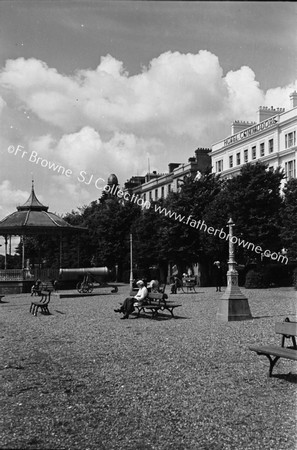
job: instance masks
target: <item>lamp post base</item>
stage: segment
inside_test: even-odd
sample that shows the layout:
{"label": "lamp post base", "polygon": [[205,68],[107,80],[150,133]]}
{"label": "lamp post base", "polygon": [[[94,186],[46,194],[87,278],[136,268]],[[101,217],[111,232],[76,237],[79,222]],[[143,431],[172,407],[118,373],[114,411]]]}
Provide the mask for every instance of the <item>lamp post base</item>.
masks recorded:
{"label": "lamp post base", "polygon": [[227,286],[227,288],[225,292],[219,301],[219,307],[217,313],[217,320],[226,322],[231,321],[251,320],[252,316],[250,310],[248,300],[242,293],[237,285],[231,285],[233,284]]}

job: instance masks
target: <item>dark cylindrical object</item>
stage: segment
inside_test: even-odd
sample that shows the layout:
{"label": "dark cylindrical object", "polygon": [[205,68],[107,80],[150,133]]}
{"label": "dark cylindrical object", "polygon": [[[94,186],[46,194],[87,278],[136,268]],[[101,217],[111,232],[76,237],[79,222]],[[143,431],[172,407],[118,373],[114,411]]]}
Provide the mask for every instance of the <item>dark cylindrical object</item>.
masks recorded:
{"label": "dark cylindrical object", "polygon": [[92,267],[90,268],[78,268],[60,269],[59,271],[59,275],[60,279],[65,280],[71,280],[84,277],[84,276],[89,274],[95,276],[106,277],[108,276],[110,272],[108,268],[106,267]]}

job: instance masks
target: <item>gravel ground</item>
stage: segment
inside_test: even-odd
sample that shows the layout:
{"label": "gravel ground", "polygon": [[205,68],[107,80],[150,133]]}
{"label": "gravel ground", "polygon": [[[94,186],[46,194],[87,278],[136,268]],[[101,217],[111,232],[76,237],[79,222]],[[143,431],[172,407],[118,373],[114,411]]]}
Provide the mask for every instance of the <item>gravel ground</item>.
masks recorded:
{"label": "gravel ground", "polygon": [[101,290],[101,295],[85,298],[60,298],[53,296],[49,306],[51,316],[39,314],[36,318],[29,313],[31,298],[29,294],[7,295],[1,305],[1,348],[0,372],[2,379],[0,449],[91,449],[180,450],[257,449],[294,450],[296,446],[296,363],[280,359],[274,370],[275,377],[268,378],[268,360],[248,350],[250,344],[280,343],[280,337],[274,334],[274,323],[287,317],[296,321],[296,292],[291,288],[259,290],[241,290],[248,297],[253,320],[238,322],[221,323],[215,319],[220,295],[212,288],[200,288],[197,294],[178,294],[172,297],[183,305],[175,310],[178,318],[172,319],[167,311],[155,320],[145,317],[120,320],[120,315],[112,311],[129,292],[128,285],[120,286],[118,294],[111,294],[109,290]]}

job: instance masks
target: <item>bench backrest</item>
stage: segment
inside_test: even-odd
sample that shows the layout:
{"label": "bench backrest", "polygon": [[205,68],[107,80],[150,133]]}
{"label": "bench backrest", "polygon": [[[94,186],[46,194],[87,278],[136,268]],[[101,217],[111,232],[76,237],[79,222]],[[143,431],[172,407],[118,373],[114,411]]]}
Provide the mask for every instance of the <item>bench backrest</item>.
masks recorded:
{"label": "bench backrest", "polygon": [[154,300],[162,300],[164,296],[164,294],[163,293],[159,293],[151,292],[152,293],[148,293],[147,298],[152,300],[156,299]]}
{"label": "bench backrest", "polygon": [[276,323],[275,326],[275,331],[278,335],[279,334],[290,336],[297,336],[297,323],[295,322],[283,322],[279,323]]}
{"label": "bench backrest", "polygon": [[40,285],[40,286],[39,290],[42,291],[50,291],[50,292],[54,291],[53,283],[50,281],[42,281]]}

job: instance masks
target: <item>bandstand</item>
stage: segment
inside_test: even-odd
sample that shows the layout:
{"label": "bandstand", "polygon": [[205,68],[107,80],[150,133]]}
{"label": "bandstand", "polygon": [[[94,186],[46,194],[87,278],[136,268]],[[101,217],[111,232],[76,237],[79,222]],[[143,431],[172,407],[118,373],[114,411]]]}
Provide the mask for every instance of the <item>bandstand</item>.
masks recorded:
{"label": "bandstand", "polygon": [[[73,226],[57,215],[48,211],[48,206],[43,205],[36,196],[34,189],[34,182],[32,182],[32,188],[31,193],[27,201],[21,206],[17,206],[17,211],[11,214],[0,221],[0,236],[4,237],[5,248],[4,253],[4,270],[0,270],[0,294],[28,292],[32,285],[36,276],[35,271],[26,266],[25,261],[25,242],[24,238],[27,236],[36,237],[40,242],[47,236],[57,236],[60,242],[59,251],[59,268],[56,269],[57,274],[62,267],[63,257],[63,236],[68,235],[77,235],[87,231],[87,228]],[[19,269],[11,269],[7,267],[7,259],[8,241],[12,236],[20,236],[20,241],[22,245],[22,267]],[[53,276],[48,269],[46,275]],[[38,277],[40,277],[40,266],[39,268]]]}

